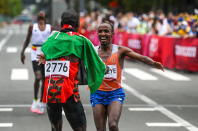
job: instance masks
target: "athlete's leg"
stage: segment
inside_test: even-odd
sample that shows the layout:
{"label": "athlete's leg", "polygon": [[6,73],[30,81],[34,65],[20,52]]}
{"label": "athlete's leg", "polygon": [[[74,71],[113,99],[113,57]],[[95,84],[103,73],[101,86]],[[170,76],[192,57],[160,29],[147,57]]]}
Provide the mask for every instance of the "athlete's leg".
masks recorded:
{"label": "athlete's leg", "polygon": [[61,104],[57,103],[47,103],[47,111],[48,115],[51,125],[51,127],[52,131],[62,131],[62,122],[63,124],[62,115],[62,108]]}
{"label": "athlete's leg", "polygon": [[38,83],[38,84],[35,88],[35,94],[37,99],[38,96],[39,88],[41,89],[40,92],[40,101],[37,101],[38,105],[37,103],[37,113],[39,114],[43,114],[45,110],[45,104],[42,102],[44,89],[44,81],[45,77],[44,72],[44,64],[40,64],[39,66],[37,61],[37,70],[35,72],[36,80]]}
{"label": "athlete's leg", "polygon": [[107,115],[107,107],[101,104],[97,104],[93,107],[92,107],[94,119],[95,124],[97,131],[106,131],[106,127]]}
{"label": "athlete's leg", "polygon": [[35,75],[34,86],[34,99],[37,100],[38,99],[38,95],[40,84],[41,79],[42,81],[42,76],[41,67],[39,66],[37,61],[32,61],[33,70]]}
{"label": "athlete's leg", "polygon": [[38,94],[40,83],[39,85],[40,80],[36,78],[35,77],[34,84],[34,99],[37,100],[38,98]]}
{"label": "athlete's leg", "polygon": [[44,64],[42,64],[40,65],[41,71],[41,76],[42,74],[41,83],[42,81],[41,86],[41,92],[40,99],[41,97],[40,101],[42,101],[44,89],[44,86],[45,74]]}
{"label": "athlete's leg", "polygon": [[74,99],[74,98],[73,94],[67,101],[66,103],[62,104],[63,106],[64,111],[67,119],[70,124],[71,128],[72,126],[73,131],[86,131],[86,119],[84,111],[84,109],[80,100],[76,102]]}
{"label": "athlete's leg", "polygon": [[118,101],[113,101],[108,107],[108,119],[109,131],[119,131],[118,125],[122,110],[122,104]]}

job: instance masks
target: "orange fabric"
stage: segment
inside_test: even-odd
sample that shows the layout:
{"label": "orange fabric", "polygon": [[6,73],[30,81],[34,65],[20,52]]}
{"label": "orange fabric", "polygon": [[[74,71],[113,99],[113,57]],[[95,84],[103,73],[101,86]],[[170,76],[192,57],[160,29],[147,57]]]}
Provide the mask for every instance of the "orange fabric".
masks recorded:
{"label": "orange fabric", "polygon": [[36,46],[32,46],[32,50],[36,51],[37,49],[37,47]]}
{"label": "orange fabric", "polygon": [[[69,77],[55,75],[50,77],[46,77],[44,83],[44,92],[42,101],[45,103],[65,103],[70,96],[74,95],[78,95],[79,92],[75,92],[74,89],[76,85],[79,82],[76,79],[76,78],[78,71],[78,67],[79,63],[77,62],[70,62],[70,64]],[[58,59],[61,60],[66,60],[64,59]]]}
{"label": "orange fabric", "polygon": [[106,79],[104,78],[102,83],[100,87],[99,86],[99,90],[106,91],[111,91],[115,90],[119,88],[121,88],[121,79],[122,71],[121,67],[119,63],[119,58],[117,57],[119,57],[117,52],[115,53],[114,53],[106,60],[103,62],[107,65],[116,65],[117,67],[117,79]]}

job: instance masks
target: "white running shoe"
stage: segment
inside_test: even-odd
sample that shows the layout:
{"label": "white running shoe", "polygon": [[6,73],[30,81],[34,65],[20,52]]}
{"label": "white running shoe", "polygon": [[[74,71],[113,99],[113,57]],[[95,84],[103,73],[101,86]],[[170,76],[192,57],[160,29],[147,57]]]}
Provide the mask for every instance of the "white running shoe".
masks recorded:
{"label": "white running shoe", "polygon": [[38,100],[33,100],[32,104],[30,108],[31,112],[36,113],[38,109]]}
{"label": "white running shoe", "polygon": [[40,114],[44,114],[45,112],[45,104],[41,102],[38,102],[38,109],[36,113]]}

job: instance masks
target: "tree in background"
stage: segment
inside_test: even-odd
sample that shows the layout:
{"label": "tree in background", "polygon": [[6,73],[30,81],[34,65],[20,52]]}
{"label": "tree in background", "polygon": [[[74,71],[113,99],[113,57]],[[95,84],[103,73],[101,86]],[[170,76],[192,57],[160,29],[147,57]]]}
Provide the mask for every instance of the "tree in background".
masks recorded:
{"label": "tree in background", "polygon": [[12,17],[16,16],[20,14],[22,10],[22,1],[20,0],[0,0],[0,14],[6,16]]}
{"label": "tree in background", "polygon": [[[186,12],[193,13],[195,8],[197,8],[198,6],[198,0],[161,0],[94,0],[99,3],[105,7],[115,10],[119,10],[124,12],[133,11],[138,13],[147,12],[153,10],[163,10],[165,13],[172,12],[176,13],[181,12]],[[113,5],[115,6],[112,6]]]}

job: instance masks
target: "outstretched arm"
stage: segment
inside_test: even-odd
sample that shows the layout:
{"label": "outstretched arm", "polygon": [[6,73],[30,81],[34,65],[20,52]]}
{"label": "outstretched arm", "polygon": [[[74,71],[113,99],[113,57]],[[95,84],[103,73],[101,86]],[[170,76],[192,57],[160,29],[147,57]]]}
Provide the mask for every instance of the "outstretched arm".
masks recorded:
{"label": "outstretched arm", "polygon": [[150,58],[146,56],[141,55],[135,52],[129,48],[125,47],[120,47],[121,53],[121,55],[122,57],[127,56],[133,59],[140,61],[144,63],[152,66],[163,71],[164,71],[163,65],[159,62],[155,61]]}
{"label": "outstretched arm", "polygon": [[31,40],[33,26],[31,24],[28,29],[28,31],[25,42],[24,43],[21,53],[21,61],[24,65],[25,55],[24,54],[25,50],[29,44],[30,42],[30,38]]}

